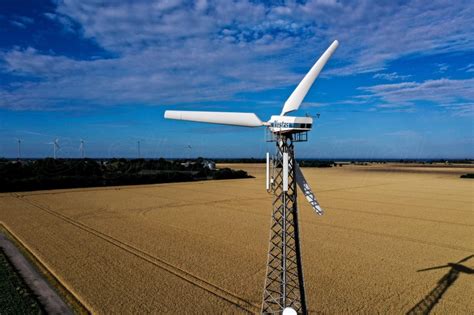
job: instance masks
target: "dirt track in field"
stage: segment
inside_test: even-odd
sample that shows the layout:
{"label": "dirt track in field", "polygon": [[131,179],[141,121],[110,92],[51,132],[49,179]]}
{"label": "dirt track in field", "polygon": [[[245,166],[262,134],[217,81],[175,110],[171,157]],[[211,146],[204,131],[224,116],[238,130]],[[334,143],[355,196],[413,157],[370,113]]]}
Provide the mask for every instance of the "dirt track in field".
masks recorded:
{"label": "dirt track in field", "polygon": [[[98,313],[188,312],[227,313],[257,312],[260,306],[267,256],[271,203],[271,196],[264,191],[264,165],[231,165],[249,171],[256,179],[155,185],[44,191],[25,193],[0,194],[0,221],[10,230],[91,310]],[[336,313],[403,313],[432,309],[433,313],[468,313],[474,309],[473,295],[474,239],[474,180],[460,179],[459,175],[474,171],[470,168],[430,167],[406,167],[402,165],[374,165],[370,166],[348,166],[324,169],[302,169],[327,214],[317,217],[299,196],[303,259],[309,308],[311,312]],[[438,266],[446,267],[421,271]]]}

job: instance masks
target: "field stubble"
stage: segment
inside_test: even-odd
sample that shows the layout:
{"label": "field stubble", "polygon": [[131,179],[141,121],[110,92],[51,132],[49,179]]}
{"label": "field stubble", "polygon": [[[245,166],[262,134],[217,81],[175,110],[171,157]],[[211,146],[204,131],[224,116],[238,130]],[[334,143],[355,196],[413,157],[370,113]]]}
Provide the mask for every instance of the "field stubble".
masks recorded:
{"label": "field stubble", "polygon": [[[271,205],[271,196],[264,191],[264,165],[231,165],[248,171],[255,179],[217,181],[89,189],[61,190],[11,194],[0,194],[0,219],[51,271],[93,311],[100,313],[165,312],[257,312],[260,306],[267,255]],[[453,263],[474,253],[474,181],[458,177],[470,169],[445,167],[431,168],[411,168],[392,166],[345,166],[341,168],[303,169],[305,175],[326,211],[323,217],[317,217],[303,199],[299,198],[304,270],[310,311],[329,313],[377,312],[382,313],[406,313],[421,301],[421,307],[433,307],[434,313],[467,313],[474,308],[472,274],[461,271],[435,304],[431,293],[453,266],[421,272],[417,270]],[[461,263],[472,272],[474,258]]]}

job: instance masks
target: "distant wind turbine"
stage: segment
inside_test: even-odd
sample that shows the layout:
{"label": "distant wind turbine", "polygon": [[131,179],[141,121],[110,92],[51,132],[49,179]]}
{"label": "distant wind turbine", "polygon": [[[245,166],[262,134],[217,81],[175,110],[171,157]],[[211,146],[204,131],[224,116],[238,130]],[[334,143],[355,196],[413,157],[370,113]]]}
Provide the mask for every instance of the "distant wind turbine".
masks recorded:
{"label": "distant wind turbine", "polygon": [[86,142],[82,139],[81,138],[80,143],[79,149],[81,154],[81,158],[84,159],[85,155],[85,151],[84,142]]}
{"label": "distant wind turbine", "polygon": [[56,152],[60,150],[59,139],[57,138],[52,142],[46,143],[52,145],[53,147],[53,158],[56,159],[57,154],[58,153]]}
{"label": "distant wind turbine", "polygon": [[189,143],[186,147],[187,150],[188,148],[188,160],[192,159],[191,158],[191,155],[192,147]]}
{"label": "distant wind turbine", "polygon": [[21,139],[17,138],[18,148],[18,160],[22,159],[21,158]]}
{"label": "distant wind turbine", "polygon": [[141,156],[140,147],[140,140],[138,140],[137,143],[138,158],[142,157]]}

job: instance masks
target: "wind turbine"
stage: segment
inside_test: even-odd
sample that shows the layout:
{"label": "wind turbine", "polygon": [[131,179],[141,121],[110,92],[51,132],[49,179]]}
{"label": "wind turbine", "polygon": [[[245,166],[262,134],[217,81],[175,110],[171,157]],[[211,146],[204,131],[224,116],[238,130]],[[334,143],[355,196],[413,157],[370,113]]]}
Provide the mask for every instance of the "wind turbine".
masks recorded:
{"label": "wind turbine", "polygon": [[56,152],[60,150],[59,139],[57,138],[52,142],[46,143],[52,145],[53,147],[53,158],[56,159],[57,154],[58,153]]}
{"label": "wind turbine", "polygon": [[140,140],[138,140],[137,143],[137,148],[138,158],[139,160],[141,156],[140,147]]}
{"label": "wind turbine", "polygon": [[17,138],[18,148],[18,160],[22,159],[21,158],[21,139]]}
{"label": "wind turbine", "polygon": [[188,151],[188,160],[192,159],[191,158],[191,155],[192,147],[189,143],[186,147],[186,148]]}
{"label": "wind turbine", "polygon": [[81,154],[81,158],[84,159],[85,155],[85,151],[84,144],[85,141],[82,139],[80,139],[80,144],[79,149]]}
{"label": "wind turbine", "polygon": [[[311,129],[313,121],[312,117],[299,117],[287,116],[288,113],[298,110],[306,95],[321,71],[338,46],[336,39],[317,61],[292,93],[285,103],[280,115],[273,115],[267,123],[262,121],[253,113],[184,111],[177,111],[171,110],[165,111],[164,118],[171,119],[250,127],[256,127],[265,126],[269,132],[271,138],[266,141],[276,142],[276,156],[271,160],[268,152],[266,156],[266,185],[267,191],[272,193],[274,197],[269,250],[262,308],[262,313],[298,313],[303,314],[307,313],[298,224],[297,195],[296,184],[300,187],[316,214],[322,215],[323,211],[294,158],[294,142],[307,141],[307,132]],[[272,173],[270,169],[272,164]]]}

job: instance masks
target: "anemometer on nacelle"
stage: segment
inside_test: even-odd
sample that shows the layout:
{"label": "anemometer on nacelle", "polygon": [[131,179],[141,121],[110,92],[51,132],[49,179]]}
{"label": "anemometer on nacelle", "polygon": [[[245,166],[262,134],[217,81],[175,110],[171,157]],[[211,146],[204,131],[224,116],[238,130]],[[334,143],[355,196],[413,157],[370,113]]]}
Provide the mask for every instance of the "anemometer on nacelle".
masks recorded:
{"label": "anemometer on nacelle", "polygon": [[291,112],[297,111],[318,75],[338,46],[336,39],[317,61],[292,93],[285,103],[280,115],[274,115],[266,122],[261,121],[255,113],[179,111],[165,111],[165,118],[171,119],[250,127],[258,127],[265,126],[267,130],[267,141],[276,143],[276,153],[271,159],[269,153],[266,154],[266,189],[274,195],[270,243],[265,286],[262,308],[262,313],[280,313],[303,314],[307,313],[299,239],[297,196],[297,185],[301,190],[312,208],[316,213],[322,216],[323,212],[295,159],[293,142],[307,141],[307,133],[313,125],[313,118],[308,116],[302,117],[286,116]]}

